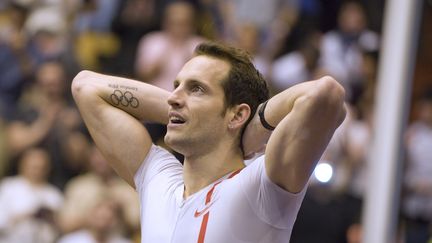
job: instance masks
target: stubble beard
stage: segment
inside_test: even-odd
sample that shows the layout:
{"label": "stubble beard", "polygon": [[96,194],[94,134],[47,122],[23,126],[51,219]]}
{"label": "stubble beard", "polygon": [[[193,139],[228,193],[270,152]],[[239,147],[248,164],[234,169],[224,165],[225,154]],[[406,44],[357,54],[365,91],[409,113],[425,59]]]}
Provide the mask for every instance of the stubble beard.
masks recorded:
{"label": "stubble beard", "polygon": [[204,133],[197,135],[196,133],[192,134],[184,132],[180,134],[169,134],[168,131],[164,138],[165,143],[172,149],[179,153],[183,154],[186,158],[190,155],[204,154],[215,147],[215,140],[218,140],[214,137],[208,135],[212,135],[204,132]]}
{"label": "stubble beard", "polygon": [[184,155],[194,146],[187,134],[181,133],[183,134],[170,134],[168,131],[164,138],[164,140],[165,144],[175,151]]}

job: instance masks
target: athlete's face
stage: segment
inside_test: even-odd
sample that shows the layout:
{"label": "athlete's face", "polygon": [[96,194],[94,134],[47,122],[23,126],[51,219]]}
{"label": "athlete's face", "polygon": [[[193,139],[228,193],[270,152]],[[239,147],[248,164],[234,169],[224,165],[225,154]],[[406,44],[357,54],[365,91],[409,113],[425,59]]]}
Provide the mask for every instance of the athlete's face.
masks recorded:
{"label": "athlete's face", "polygon": [[168,100],[170,106],[169,113],[169,121],[165,138],[165,142],[175,150],[182,153],[186,156],[191,153],[196,153],[198,149],[202,154],[214,147],[223,137],[227,130],[228,119],[225,115],[224,97],[224,92],[220,82],[227,77],[230,67],[227,62],[214,58],[206,56],[197,56],[187,62],[179,73],[174,83],[174,90]]}

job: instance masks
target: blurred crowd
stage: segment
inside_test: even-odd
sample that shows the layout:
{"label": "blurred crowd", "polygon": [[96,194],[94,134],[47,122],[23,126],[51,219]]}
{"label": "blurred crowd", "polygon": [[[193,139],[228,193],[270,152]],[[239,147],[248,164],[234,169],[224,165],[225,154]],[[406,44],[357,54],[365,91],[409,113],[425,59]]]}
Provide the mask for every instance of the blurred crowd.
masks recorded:
{"label": "blurred crowd", "polygon": [[[313,178],[294,229],[291,242],[361,242],[361,211],[364,192],[368,185],[367,160],[373,135],[373,112],[380,39],[379,30],[371,28],[370,20],[383,13],[369,7],[372,1],[278,0],[192,0],[186,1],[162,0],[2,0],[0,7],[0,242],[110,242],[139,242],[140,236],[138,197],[135,192],[115,174],[92,142],[71,97],[69,86],[75,74],[84,69],[132,78],[170,90],[176,74],[191,56],[195,46],[202,41],[213,40],[220,41],[248,50],[256,66],[267,79],[273,94],[299,83],[326,75],[334,76],[346,89],[348,116],[333,138],[320,163],[328,163],[333,169],[333,176],[326,184]],[[414,103],[415,112],[404,137],[404,173],[399,226],[401,238],[407,242],[426,242],[431,239],[432,203],[432,94],[430,90]],[[156,124],[146,124],[155,142],[160,143],[166,128]]]}

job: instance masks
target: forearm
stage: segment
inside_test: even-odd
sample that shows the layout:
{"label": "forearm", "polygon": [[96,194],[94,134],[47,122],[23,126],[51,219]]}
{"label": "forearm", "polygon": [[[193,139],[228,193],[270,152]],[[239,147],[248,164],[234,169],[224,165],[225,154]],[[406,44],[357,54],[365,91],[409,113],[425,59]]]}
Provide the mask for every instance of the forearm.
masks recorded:
{"label": "forearm", "polygon": [[134,186],[134,176],[151,147],[152,143],[150,136],[140,121],[148,121],[166,124],[168,121],[168,105],[167,101],[169,92],[148,84],[128,79],[109,76],[86,71],[83,71],[78,74],[73,81],[72,86],[72,93],[81,115],[95,143],[104,156],[118,174],[132,186]]}
{"label": "forearm", "polygon": [[[280,122],[292,111],[296,103],[301,104],[303,100],[307,99],[308,96],[312,96],[316,87],[317,81],[305,82],[294,86],[274,96],[268,100],[262,115],[264,120],[272,127],[277,127]],[[265,128],[262,123],[259,113],[263,105],[262,103],[258,108],[252,119],[248,125],[244,136],[243,141],[245,156],[247,158],[251,157],[255,153],[263,148],[272,134],[272,130]]]}
{"label": "forearm", "polygon": [[[246,159],[252,157],[254,153],[261,150],[267,143],[266,156],[268,147],[276,146],[281,149],[273,150],[271,153],[279,165],[283,166],[288,162],[293,161],[287,148],[295,148],[293,141],[300,142],[306,144],[311,144],[308,139],[311,135],[316,135],[317,139],[311,139],[311,141],[318,141],[321,135],[323,138],[342,122],[345,116],[343,105],[344,92],[340,85],[330,78],[324,78],[319,80],[302,83],[292,87],[276,95],[269,100],[263,112],[263,119],[271,126],[276,128],[274,132],[264,127],[261,121],[258,110],[249,124],[246,129],[243,139],[244,150]],[[296,158],[296,160],[309,161],[315,161],[315,159]],[[316,153],[309,153],[317,156],[321,155],[321,149],[317,149]],[[310,163],[302,163],[305,167],[304,172],[313,165],[307,165]],[[316,146],[321,148],[325,142],[327,139]],[[274,167],[280,169],[283,171],[282,167]]]}
{"label": "forearm", "polygon": [[165,124],[168,122],[168,105],[167,100],[169,92],[154,86],[141,82],[129,79],[110,76],[87,71],[82,71],[74,78],[72,85],[72,92],[77,102],[78,106],[91,105],[90,103],[95,100],[93,96],[100,98],[100,101],[104,102],[108,105],[118,108],[126,112],[140,120],[160,123]]}
{"label": "forearm", "polygon": [[266,154],[266,169],[270,179],[285,189],[291,192],[298,192],[303,189],[309,178],[315,166],[328,144],[335,130],[343,120],[345,116],[344,101],[344,90],[335,80],[329,77],[325,77],[318,80],[304,83],[289,90],[282,92],[280,96],[269,101],[269,106],[265,113],[268,122],[277,127],[268,140]]}
{"label": "forearm", "polygon": [[[271,127],[276,127],[286,115],[290,113],[293,108],[296,101],[302,97],[307,95],[311,90],[311,89],[314,84],[313,82],[306,82],[294,86],[274,96],[268,100],[264,110],[263,111],[263,118]],[[262,123],[259,115],[259,111],[264,104],[262,102],[259,106],[248,126],[254,133],[252,137],[261,139],[260,143],[266,143],[271,134],[272,130],[265,128]]]}
{"label": "forearm", "polygon": [[[268,102],[264,114],[265,119],[271,126],[275,127],[292,111],[295,106],[304,107],[312,103],[312,109],[320,109],[320,107],[324,108],[326,106],[338,107],[343,109],[343,99],[344,95],[343,90],[338,83],[329,77],[325,77],[320,79],[299,84],[292,87],[274,96]],[[341,112],[338,118],[338,123],[342,122],[345,117],[345,112]],[[334,87],[339,85],[340,87]]]}

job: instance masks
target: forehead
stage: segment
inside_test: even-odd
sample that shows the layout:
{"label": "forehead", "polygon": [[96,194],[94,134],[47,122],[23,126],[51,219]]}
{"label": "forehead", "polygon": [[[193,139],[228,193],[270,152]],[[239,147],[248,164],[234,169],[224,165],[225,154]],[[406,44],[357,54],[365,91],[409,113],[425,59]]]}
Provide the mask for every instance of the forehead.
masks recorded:
{"label": "forehead", "polygon": [[178,3],[173,3],[167,6],[165,13],[166,17],[174,19],[179,19],[190,18],[193,16],[194,12],[193,6],[190,4],[186,2],[176,2]]}
{"label": "forehead", "polygon": [[226,78],[228,74],[230,67],[229,63],[226,61],[212,57],[201,55],[193,58],[186,63],[178,74],[177,77],[177,81],[181,82],[189,80],[195,80],[203,82],[212,85],[220,84],[220,81]]}

